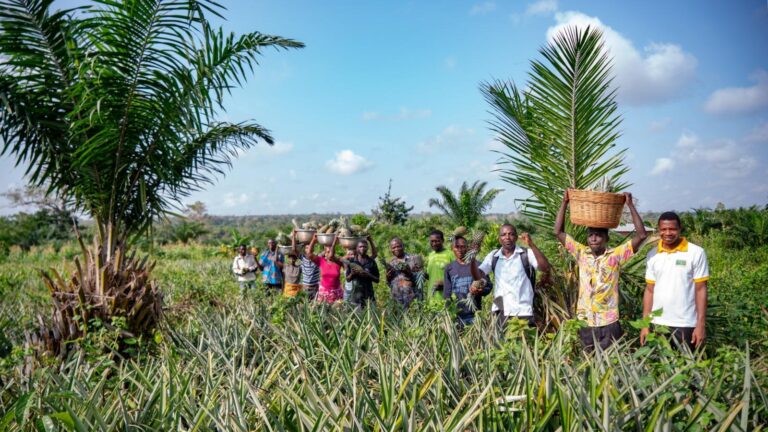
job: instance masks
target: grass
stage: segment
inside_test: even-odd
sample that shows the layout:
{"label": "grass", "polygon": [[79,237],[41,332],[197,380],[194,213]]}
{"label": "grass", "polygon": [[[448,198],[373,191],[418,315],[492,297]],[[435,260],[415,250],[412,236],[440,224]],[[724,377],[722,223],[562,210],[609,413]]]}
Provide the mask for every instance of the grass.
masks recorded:
{"label": "grass", "polygon": [[[640,349],[631,330],[625,340],[604,352],[585,354],[577,343],[577,322],[567,320],[558,333],[538,336],[523,326],[511,325],[504,336],[497,333],[486,306],[475,325],[459,332],[448,309],[424,304],[402,313],[380,293],[378,307],[355,313],[345,306],[323,307],[300,300],[269,299],[254,291],[242,299],[228,271],[229,261],[202,247],[172,247],[164,249],[154,276],[167,292],[167,318],[159,332],[116,354],[115,334],[103,328],[78,341],[81,349],[63,362],[50,359],[31,363],[24,350],[23,330],[34,326],[37,313],[47,317],[49,304],[35,270],[49,265],[62,266],[67,252],[41,249],[25,254],[15,251],[0,266],[0,320],[4,325],[6,349],[0,358],[0,430],[544,430],[759,430],[768,424],[768,359],[760,338],[733,340],[733,344],[711,343],[708,350],[693,356],[676,352],[661,338]],[[712,257],[714,299],[737,296],[735,289],[748,289],[760,262],[754,253]],[[725,259],[738,260],[745,274],[731,277],[721,267]],[[757,335],[768,327],[768,314],[752,318],[749,331]],[[758,294],[740,299],[759,301]]]}

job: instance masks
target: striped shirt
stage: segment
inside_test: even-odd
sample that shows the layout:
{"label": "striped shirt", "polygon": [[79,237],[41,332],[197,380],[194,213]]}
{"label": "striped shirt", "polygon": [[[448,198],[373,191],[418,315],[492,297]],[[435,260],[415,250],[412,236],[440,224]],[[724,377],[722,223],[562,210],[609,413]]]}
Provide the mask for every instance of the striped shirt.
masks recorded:
{"label": "striped shirt", "polygon": [[318,285],[320,280],[320,271],[318,266],[308,258],[302,254],[301,258],[301,262],[302,284],[307,285]]}

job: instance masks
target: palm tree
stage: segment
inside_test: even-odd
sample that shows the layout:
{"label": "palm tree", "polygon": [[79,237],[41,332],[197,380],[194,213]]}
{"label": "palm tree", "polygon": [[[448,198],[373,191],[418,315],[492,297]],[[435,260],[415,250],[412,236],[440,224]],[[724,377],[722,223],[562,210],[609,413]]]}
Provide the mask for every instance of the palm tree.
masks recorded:
{"label": "palm tree", "polygon": [[[501,178],[529,192],[531,196],[521,200],[521,211],[539,226],[548,230],[552,227],[564,190],[568,188],[588,188],[604,177],[608,177],[618,192],[628,186],[619,179],[628,169],[623,163],[624,150],[615,151],[621,120],[616,113],[615,90],[611,86],[611,62],[602,42],[601,31],[589,27],[582,29],[571,27],[561,32],[545,47],[540,50],[545,62],[534,59],[526,92],[521,92],[514,83],[501,81],[481,84],[481,91],[492,108],[493,119],[490,124],[498,139],[509,151],[500,151]],[[581,238],[582,230],[571,226],[568,230]]]}
{"label": "palm tree", "polygon": [[[300,48],[301,42],[254,32],[242,35],[226,34],[208,21],[209,14],[221,18],[222,6],[211,0],[95,0],[93,4],[66,10],[52,10],[52,0],[0,0],[0,135],[2,151],[26,166],[29,183],[45,187],[48,193],[75,203],[77,209],[93,217],[96,228],[93,251],[83,248],[86,264],[70,285],[57,276],[45,279],[52,291],[80,292],[82,286],[90,286],[87,296],[77,295],[83,302],[102,306],[110,288],[105,281],[122,286],[124,271],[138,272],[144,282],[151,267],[125,258],[126,244],[146,232],[157,218],[163,218],[180,205],[179,200],[213,180],[238,152],[249,148],[261,141],[274,142],[268,130],[253,121],[235,123],[218,120],[225,96],[251,72],[264,48]],[[99,308],[82,307],[84,321]]]}
{"label": "palm tree", "polygon": [[[534,60],[525,92],[521,92],[514,83],[499,81],[481,84],[481,91],[492,108],[491,128],[507,150],[500,152],[501,178],[531,194],[521,201],[521,211],[538,226],[548,231],[552,228],[565,188],[586,189],[607,176],[618,192],[628,186],[619,179],[628,169],[623,163],[624,150],[615,151],[621,120],[616,112],[615,91],[612,87],[611,61],[603,45],[601,31],[589,27],[582,29],[570,27],[557,34],[551,42],[539,51],[545,60]],[[563,257],[565,264],[554,286],[541,293],[537,314],[545,317],[547,325],[557,327],[572,315],[577,298],[577,274],[574,261]],[[566,230],[584,243],[586,228],[570,225]]]}
{"label": "palm tree", "polygon": [[485,210],[489,208],[492,202],[503,190],[493,188],[486,191],[487,182],[477,180],[470,187],[467,182],[463,182],[456,196],[445,186],[438,186],[436,189],[442,199],[431,198],[428,202],[429,207],[436,207],[443,211],[446,215],[454,224],[470,228],[474,227],[480,219]]}

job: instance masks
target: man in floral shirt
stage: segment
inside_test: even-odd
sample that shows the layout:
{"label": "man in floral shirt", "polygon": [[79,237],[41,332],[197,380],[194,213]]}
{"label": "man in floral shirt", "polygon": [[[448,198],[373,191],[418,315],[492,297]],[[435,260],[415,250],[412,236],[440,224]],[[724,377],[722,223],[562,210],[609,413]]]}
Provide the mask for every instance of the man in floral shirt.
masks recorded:
{"label": "man in floral shirt", "polygon": [[618,285],[621,265],[630,259],[647,235],[642,219],[634,206],[631,194],[625,191],[625,202],[631,213],[635,230],[635,234],[632,239],[613,249],[607,248],[609,238],[607,228],[588,227],[587,236],[587,245],[580,244],[564,231],[565,212],[569,201],[568,191],[566,190],[555,224],[554,231],[558,239],[576,260],[579,270],[579,287],[577,309],[578,318],[586,322],[588,327],[580,329],[580,337],[587,352],[593,351],[596,343],[604,350],[622,336],[623,332],[619,323],[619,300]]}

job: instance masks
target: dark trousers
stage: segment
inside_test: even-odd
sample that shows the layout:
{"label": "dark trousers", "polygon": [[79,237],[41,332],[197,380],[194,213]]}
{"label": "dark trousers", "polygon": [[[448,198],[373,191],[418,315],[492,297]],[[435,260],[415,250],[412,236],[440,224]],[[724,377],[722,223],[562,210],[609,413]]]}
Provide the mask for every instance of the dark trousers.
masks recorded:
{"label": "dark trousers", "polygon": [[682,346],[687,346],[692,353],[696,348],[692,341],[692,335],[695,328],[693,327],[668,327],[670,331],[668,337],[671,343],[679,349],[683,350]]}
{"label": "dark trousers", "polygon": [[602,349],[606,349],[623,335],[623,330],[618,321],[617,321],[607,325],[598,327],[588,327],[579,329],[579,335],[585,349],[585,351],[590,352],[594,351],[596,342]]}
{"label": "dark trousers", "polygon": [[319,287],[320,286],[316,284],[312,285],[303,284],[303,290],[307,295],[310,300],[316,300],[317,295]]}

